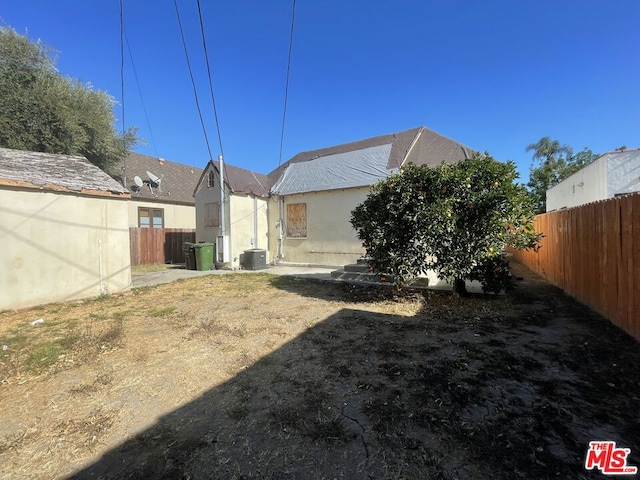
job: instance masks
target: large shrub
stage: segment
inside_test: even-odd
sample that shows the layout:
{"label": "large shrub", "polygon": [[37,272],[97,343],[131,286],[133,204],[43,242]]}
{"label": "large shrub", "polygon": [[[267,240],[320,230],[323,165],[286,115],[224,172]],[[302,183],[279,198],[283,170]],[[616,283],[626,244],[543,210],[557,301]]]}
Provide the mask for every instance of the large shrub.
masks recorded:
{"label": "large shrub", "polygon": [[436,271],[439,277],[453,283],[458,293],[464,293],[464,279],[475,279],[481,282],[485,291],[499,291],[508,285],[508,270],[502,256],[505,246],[509,245],[517,249],[536,248],[540,235],[535,232],[532,223],[534,211],[531,199],[524,187],[515,183],[518,176],[513,162],[502,163],[485,154],[475,154],[472,158],[453,164],[443,164],[436,168],[409,164],[398,174],[394,174],[372,186],[369,197],[353,211],[351,222],[363,243],[372,266],[376,271],[392,274],[397,278],[400,287],[408,280],[430,269]]}

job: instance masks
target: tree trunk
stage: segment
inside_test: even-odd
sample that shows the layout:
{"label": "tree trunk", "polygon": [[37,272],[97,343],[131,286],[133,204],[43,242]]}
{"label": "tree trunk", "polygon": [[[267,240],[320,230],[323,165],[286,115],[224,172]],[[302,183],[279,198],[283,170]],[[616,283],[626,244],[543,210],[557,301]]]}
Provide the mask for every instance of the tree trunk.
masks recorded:
{"label": "tree trunk", "polygon": [[466,288],[466,284],[464,279],[457,278],[454,280],[453,287],[453,291],[454,295],[465,297],[468,296],[468,292]]}

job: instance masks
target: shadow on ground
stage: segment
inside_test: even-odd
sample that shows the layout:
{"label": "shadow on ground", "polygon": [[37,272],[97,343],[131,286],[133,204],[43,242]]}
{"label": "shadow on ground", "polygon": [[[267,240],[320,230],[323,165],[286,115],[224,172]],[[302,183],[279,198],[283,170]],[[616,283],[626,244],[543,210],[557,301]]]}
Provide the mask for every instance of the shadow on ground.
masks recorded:
{"label": "shadow on ground", "polygon": [[[302,479],[313,478],[374,479],[392,478],[435,479],[601,478],[601,474],[583,469],[589,440],[612,440],[632,450],[629,464],[640,465],[640,385],[640,355],[637,342],[548,285],[533,279],[511,297],[495,300],[476,298],[455,302],[440,295],[427,300],[422,312],[413,318],[344,308],[228,381],[159,420],[156,425],[119,446],[71,478],[223,479],[242,478]],[[279,287],[304,295],[322,296],[322,286],[280,277],[273,280]],[[347,289],[330,298],[348,301],[354,294]]]}

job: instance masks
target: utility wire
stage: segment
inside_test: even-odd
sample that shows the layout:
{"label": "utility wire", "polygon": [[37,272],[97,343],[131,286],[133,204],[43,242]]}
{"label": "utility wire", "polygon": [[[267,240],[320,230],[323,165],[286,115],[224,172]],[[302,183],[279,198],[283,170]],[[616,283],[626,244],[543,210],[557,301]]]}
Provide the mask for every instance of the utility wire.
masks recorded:
{"label": "utility wire", "polygon": [[121,91],[122,130],[122,150],[123,154],[121,172],[121,180],[123,187],[127,188],[126,171],[126,160],[127,154],[126,149],[125,118],[125,94],[124,71],[124,23],[123,0],[119,0],[119,6],[120,38],[120,58],[121,62],[120,69]]}
{"label": "utility wire", "polygon": [[152,146],[153,146],[156,156],[159,157],[149,119],[141,88],[134,61],[128,38],[125,30],[125,41],[129,54],[129,58],[130,58],[136,83],[140,97],[146,121],[148,129],[150,134]]}
{"label": "utility wire", "polygon": [[212,78],[205,34],[202,16],[200,0],[197,0],[198,13],[203,46],[205,57],[207,69],[209,85],[215,119],[218,138],[220,150],[220,154],[224,157],[221,135],[220,125],[217,111],[215,98],[214,94]]}
{"label": "utility wire", "polygon": [[122,115],[122,130],[123,142],[124,144],[125,130],[125,94],[124,71],[125,60],[124,51],[124,21],[123,4],[123,0],[119,0],[120,26],[120,51],[121,63],[120,67],[121,91],[121,95],[122,101],[121,105]]}
{"label": "utility wire", "polygon": [[279,160],[278,169],[280,166],[282,161],[283,147],[284,136],[288,97],[289,81],[291,62],[292,52],[294,31],[295,19],[295,12],[296,0],[293,0],[292,14],[290,36],[288,58],[285,89],[284,104],[282,123],[281,132],[280,143]]}
{"label": "utility wire", "polygon": [[178,7],[177,0],[174,0],[174,4],[175,8],[180,32],[183,46],[187,63],[188,69],[192,84],[193,88],[195,101],[197,109],[204,135],[207,148],[209,155],[209,159],[212,159],[212,155],[207,133],[202,114],[200,106],[195,82],[190,62],[183,29]]}

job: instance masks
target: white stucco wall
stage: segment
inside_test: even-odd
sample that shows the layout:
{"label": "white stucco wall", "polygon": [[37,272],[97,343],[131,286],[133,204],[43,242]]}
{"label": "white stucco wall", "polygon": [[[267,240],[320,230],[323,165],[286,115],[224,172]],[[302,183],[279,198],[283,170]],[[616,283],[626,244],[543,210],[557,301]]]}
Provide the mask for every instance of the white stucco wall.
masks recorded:
{"label": "white stucco wall", "polygon": [[[229,239],[229,263],[234,267],[238,267],[240,254],[249,249],[253,248],[268,249],[269,239],[267,233],[268,228],[267,211],[268,207],[266,199],[256,197],[254,210],[254,196],[240,193],[229,194],[228,187],[225,191],[225,218],[226,232]],[[206,176],[197,188],[195,197],[196,207],[196,242],[205,242],[216,243],[218,235],[221,235],[221,227],[205,227],[205,204],[210,203],[220,203],[221,194],[219,184],[219,177],[216,170],[209,166],[206,172],[213,171],[215,175],[215,181],[213,187],[206,187]],[[258,232],[256,236],[254,229],[254,218],[257,219]]]}
{"label": "white stucco wall", "polygon": [[27,307],[46,303],[91,297],[106,293],[113,293],[128,289],[131,283],[128,209],[126,200],[55,193],[36,190],[0,189],[0,301],[0,310]]}
{"label": "white stucco wall", "polygon": [[[215,181],[215,186],[207,187],[205,175],[202,180],[197,189],[195,195],[196,223],[196,242],[202,242],[215,243],[221,229],[218,227],[205,227],[205,204],[210,203],[219,203],[221,197],[219,183],[219,177],[214,169],[208,166],[205,172],[205,174],[212,170],[216,174]],[[228,214],[225,222],[228,231],[229,223]],[[228,194],[226,196],[228,200]],[[228,206],[228,201],[226,205]]]}
{"label": "white stucco wall", "polygon": [[578,171],[547,191],[547,197],[546,212],[568,208],[608,198],[607,187],[607,163],[605,157],[601,157],[589,165]]}
{"label": "white stucco wall", "polygon": [[351,212],[356,206],[365,200],[369,192],[369,187],[357,188],[297,194],[271,198],[269,202],[270,252],[271,258],[277,259],[279,240],[276,226],[282,211],[286,221],[286,211],[280,203],[284,198],[284,205],[292,203],[307,203],[307,238],[301,239],[283,237],[281,244],[281,252],[284,256],[278,260],[287,263],[339,266],[355,262],[365,251],[350,222]]}
{"label": "white stucco wall", "polygon": [[[256,248],[263,249],[268,251],[268,226],[267,211],[268,207],[266,199],[257,198],[252,195],[233,194],[230,199],[229,203],[230,211],[230,227],[229,231],[230,239],[230,258],[234,266],[239,266],[239,255],[246,250]],[[257,233],[255,230],[256,225],[254,219],[257,219]],[[267,254],[267,263],[270,257]]]}
{"label": "white stucco wall", "polygon": [[619,194],[631,193],[640,191],[640,157],[636,150],[629,152],[621,152],[614,155],[609,155],[607,173],[607,198],[611,198]]}
{"label": "white stucco wall", "polygon": [[160,209],[164,209],[164,228],[196,229],[196,221],[195,206],[181,205],[157,202],[140,201],[132,199],[127,202],[128,206],[128,210],[129,226],[134,227],[138,227],[138,207],[143,207]]}

